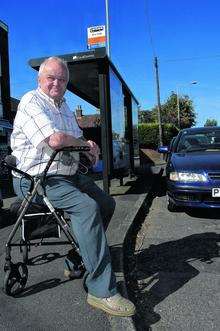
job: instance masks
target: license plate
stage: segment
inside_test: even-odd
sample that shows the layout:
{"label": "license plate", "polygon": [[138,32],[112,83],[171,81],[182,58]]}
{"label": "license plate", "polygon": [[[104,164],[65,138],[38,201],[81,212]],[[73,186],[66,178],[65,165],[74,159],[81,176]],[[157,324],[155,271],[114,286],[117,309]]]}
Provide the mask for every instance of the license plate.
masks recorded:
{"label": "license plate", "polygon": [[220,197],[220,188],[212,188],[212,197]]}

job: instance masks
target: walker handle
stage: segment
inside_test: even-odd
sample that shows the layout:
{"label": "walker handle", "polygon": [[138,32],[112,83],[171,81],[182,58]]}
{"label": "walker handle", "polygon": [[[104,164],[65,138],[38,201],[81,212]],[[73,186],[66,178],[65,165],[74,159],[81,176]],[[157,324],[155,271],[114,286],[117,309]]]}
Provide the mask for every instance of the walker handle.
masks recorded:
{"label": "walker handle", "polygon": [[62,151],[77,152],[85,152],[90,150],[90,147],[88,146],[67,146],[69,147],[65,147],[58,149],[54,150],[44,170],[42,178],[42,182],[44,181],[47,173],[49,169],[57,154]]}
{"label": "walker handle", "polygon": [[29,174],[22,171],[16,167],[16,157],[12,155],[7,155],[3,161],[1,162],[1,166],[8,168],[9,170],[13,170],[13,171],[18,173],[24,177],[31,181],[30,191],[32,191],[32,190],[34,186],[34,178],[30,175]]}

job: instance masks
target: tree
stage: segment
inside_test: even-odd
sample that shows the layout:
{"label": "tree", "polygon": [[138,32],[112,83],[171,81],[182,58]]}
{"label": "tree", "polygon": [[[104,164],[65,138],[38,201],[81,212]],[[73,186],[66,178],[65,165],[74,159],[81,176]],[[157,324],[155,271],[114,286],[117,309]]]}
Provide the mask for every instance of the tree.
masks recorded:
{"label": "tree", "polygon": [[213,119],[207,119],[204,125],[204,127],[213,127],[218,125],[218,124],[217,120]]}
{"label": "tree", "polygon": [[[186,95],[184,96],[179,96],[180,121],[180,127],[181,129],[191,127],[196,124],[196,114],[194,109],[192,100]],[[173,92],[172,92],[165,103],[161,105],[161,113],[162,123],[169,123],[178,126],[178,120],[177,99],[177,94]],[[157,122],[157,108],[153,108],[152,113],[152,115],[153,121]]]}
{"label": "tree", "polygon": [[139,123],[147,123],[152,122],[152,112],[148,110],[140,110],[139,109],[138,114]]}

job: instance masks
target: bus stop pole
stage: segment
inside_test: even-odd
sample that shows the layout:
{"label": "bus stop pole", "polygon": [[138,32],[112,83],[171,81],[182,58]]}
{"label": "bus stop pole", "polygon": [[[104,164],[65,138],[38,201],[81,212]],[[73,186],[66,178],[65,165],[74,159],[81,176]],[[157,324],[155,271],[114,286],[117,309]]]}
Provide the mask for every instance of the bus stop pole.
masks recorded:
{"label": "bus stop pole", "polygon": [[106,26],[107,42],[107,54],[110,59],[110,37],[109,22],[109,7],[108,0],[105,0],[105,4],[106,16]]}

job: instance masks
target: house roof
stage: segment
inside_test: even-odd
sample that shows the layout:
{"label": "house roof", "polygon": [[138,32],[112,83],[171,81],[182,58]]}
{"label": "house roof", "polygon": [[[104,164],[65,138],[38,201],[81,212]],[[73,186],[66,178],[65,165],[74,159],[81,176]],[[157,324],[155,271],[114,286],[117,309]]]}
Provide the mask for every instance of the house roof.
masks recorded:
{"label": "house roof", "polygon": [[100,125],[100,115],[98,114],[94,114],[92,115],[85,115],[78,117],[77,118],[78,123],[81,128],[87,128],[96,127]]}

